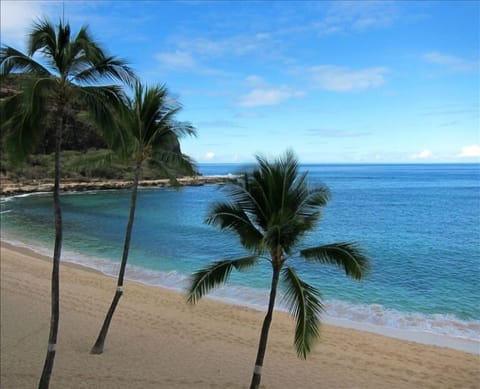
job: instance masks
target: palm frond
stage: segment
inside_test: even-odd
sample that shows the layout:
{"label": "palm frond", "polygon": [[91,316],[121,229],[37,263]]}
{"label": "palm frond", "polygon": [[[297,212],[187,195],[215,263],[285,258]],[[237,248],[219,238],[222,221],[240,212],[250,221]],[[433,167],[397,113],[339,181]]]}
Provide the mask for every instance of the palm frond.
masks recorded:
{"label": "palm frond", "polygon": [[188,156],[184,154],[180,154],[175,152],[163,150],[157,150],[152,156],[151,163],[164,175],[169,179],[171,185],[178,186],[179,184],[177,180],[176,173],[179,170],[185,174],[193,176],[198,174],[194,161]]}
{"label": "palm frond", "polygon": [[74,87],[74,91],[82,100],[87,106],[90,115],[92,119],[105,133],[107,140],[107,142],[112,141],[112,138],[123,135],[115,131],[116,127],[115,122],[124,98],[123,90],[117,86],[111,85],[109,86],[100,86]]}
{"label": "palm frond", "polygon": [[[292,151],[287,151],[286,155],[272,162],[261,156],[256,156],[258,167],[243,173],[243,179],[226,185],[225,190],[235,208],[243,211],[246,217],[255,228],[263,234],[263,245],[272,249],[280,245],[288,255],[305,233],[313,228],[320,217],[320,207],[326,204],[330,191],[325,187],[309,189],[306,180],[306,173],[299,175],[299,167],[297,159]],[[229,227],[237,232],[241,230],[232,223]],[[244,220],[243,215],[239,220]]]}
{"label": "palm frond", "polygon": [[184,121],[171,120],[171,127],[177,138],[182,138],[186,136],[191,136],[196,137],[197,135],[197,131],[196,129],[191,123]]}
{"label": "palm frond", "polygon": [[188,123],[174,120],[174,116],[181,110],[179,106],[174,108],[167,106],[159,105],[154,115],[145,116],[151,120],[145,122],[143,136],[145,140],[145,143],[154,148],[161,147],[167,143],[173,144],[186,135],[196,136],[195,128]]}
{"label": "palm frond", "polygon": [[[30,152],[35,147],[35,139],[27,136],[24,136],[23,133],[36,133],[32,130],[33,124],[24,114],[23,94],[19,94],[7,98],[0,102],[0,115],[2,135],[4,134],[5,150],[10,160],[16,164],[25,161]],[[27,142],[21,142],[24,138]]]}
{"label": "palm frond", "polygon": [[287,231],[296,232],[291,235],[290,247],[296,245],[306,232],[310,231],[315,228],[321,217],[321,209],[328,201],[330,193],[327,187],[322,186],[311,189],[307,187],[304,174],[299,179],[294,188],[292,188],[289,194],[286,209],[289,210],[292,220],[287,223]]}
{"label": "palm frond", "polygon": [[291,150],[288,150],[284,156],[280,157],[272,162],[267,161],[263,156],[257,156],[256,158],[259,165],[259,173],[256,177],[256,181],[263,187],[269,202],[272,206],[274,212],[278,212],[286,206],[288,201],[288,196],[298,176],[298,161]]}
{"label": "palm frond", "polygon": [[0,48],[0,76],[5,76],[13,72],[19,72],[27,74],[32,74],[42,76],[46,76],[51,73],[43,66],[32,58],[13,48],[8,46]]}
{"label": "palm frond", "polygon": [[[84,57],[80,57],[76,60],[78,73],[74,75],[72,80],[81,84],[89,84],[107,81],[113,81],[114,82],[119,81],[131,86],[135,82],[136,77],[132,69],[127,65],[125,61],[112,56],[102,58],[97,62],[92,62],[92,60],[85,55]],[[92,66],[82,68],[83,64],[87,61]]]}
{"label": "palm frond", "polygon": [[362,250],[355,243],[349,242],[341,242],[305,249],[300,251],[301,256],[308,260],[316,261],[322,263],[332,264],[344,269],[346,274],[351,277],[358,280],[364,277],[368,272],[370,267],[370,263],[368,258]]}
{"label": "palm frond", "polygon": [[15,163],[23,162],[34,149],[39,142],[46,130],[44,121],[45,117],[46,107],[48,100],[49,90],[55,87],[55,80],[49,77],[44,78],[32,78],[25,80],[22,92],[3,100],[0,104],[0,115],[2,122],[2,132],[5,132],[5,140],[7,153],[11,161]]}
{"label": "palm frond", "polygon": [[123,143],[123,149],[116,151],[127,156],[143,161],[155,154],[153,161],[157,161],[158,166],[169,178],[174,179],[168,171],[176,165],[183,168],[186,173],[195,174],[196,170],[193,165],[193,161],[184,155],[175,155],[170,151],[177,149],[180,137],[184,135],[195,135],[195,130],[190,124],[173,120],[180,108],[167,103],[168,97],[168,91],[166,87],[154,86],[148,87],[136,82],[133,97],[125,99],[117,116],[116,129],[126,139]]}
{"label": "palm frond", "polygon": [[251,193],[251,197],[255,199],[258,208],[262,210],[261,219],[257,213],[256,216],[258,224],[261,225],[264,230],[268,228],[268,223],[271,216],[274,212],[274,204],[271,200],[270,195],[271,192],[269,179],[267,174],[269,170],[268,165],[265,168],[255,169],[250,173],[245,173],[244,181],[246,190]]}
{"label": "palm frond", "polygon": [[285,297],[291,314],[294,318],[296,322],[295,336],[294,341],[298,356],[304,359],[311,350],[314,342],[319,337],[319,314],[324,310],[321,301],[321,296],[318,290],[300,279],[293,268],[286,266],[282,271],[283,281],[287,286]]}
{"label": "palm frond", "polygon": [[262,205],[264,204],[262,196],[259,196],[254,184],[251,179],[248,173],[243,173],[243,179],[227,183],[224,188],[227,195],[231,198],[232,202],[245,211],[256,225],[265,230],[267,226],[267,218],[268,210],[263,209]]}
{"label": "palm frond", "polygon": [[194,273],[192,277],[187,297],[187,302],[194,304],[211,290],[216,287],[223,284],[227,281],[230,274],[233,269],[241,271],[254,265],[257,260],[257,256],[249,256],[237,259],[218,261],[213,263],[207,267]]}
{"label": "palm frond", "polygon": [[[29,35],[28,44],[28,49],[27,51],[29,56],[33,56],[37,51],[41,50],[44,55],[52,59],[54,58],[56,53],[58,52],[57,47],[57,39],[55,29],[53,25],[49,21],[45,19],[40,19],[35,23]],[[59,26],[59,33],[61,33],[61,26]]]}
{"label": "palm frond", "polygon": [[[103,50],[93,38],[90,34],[87,26],[82,26],[74,39],[70,41],[70,45],[68,47],[70,64],[69,71],[72,81],[75,81],[74,77],[80,73],[95,66],[98,63],[102,61],[105,56]],[[100,80],[96,81],[100,83]]]}
{"label": "palm frond", "polygon": [[109,167],[116,163],[117,163],[118,158],[115,153],[111,150],[106,149],[104,150],[99,150],[94,153],[87,153],[81,156],[81,158],[72,158],[69,167],[75,171],[84,171],[97,168],[104,167]]}
{"label": "palm frond", "polygon": [[294,206],[296,206],[296,213],[303,217],[310,217],[314,214],[319,211],[319,209],[327,204],[331,195],[330,190],[325,185],[320,185],[313,188],[308,188],[306,182],[306,174],[301,176],[293,192],[291,200]]}
{"label": "palm frond", "polygon": [[248,249],[252,249],[258,252],[262,252],[263,248],[262,245],[263,235],[255,226],[249,218],[245,211],[233,203],[216,203],[213,206],[206,219],[206,223],[217,226],[221,229],[236,232],[240,239],[241,244]]}
{"label": "palm frond", "polygon": [[103,48],[96,42],[90,33],[87,25],[83,25],[80,29],[75,37],[71,42],[72,52],[72,58],[78,58],[82,57],[93,63],[97,63],[101,61],[105,57]]}

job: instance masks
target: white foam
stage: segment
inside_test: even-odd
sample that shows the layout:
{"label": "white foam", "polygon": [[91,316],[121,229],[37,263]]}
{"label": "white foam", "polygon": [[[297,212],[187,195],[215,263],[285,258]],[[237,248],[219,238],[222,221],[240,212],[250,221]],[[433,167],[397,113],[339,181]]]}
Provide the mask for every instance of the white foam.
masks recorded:
{"label": "white foam", "polygon": [[474,338],[468,338],[441,334],[425,330],[408,328],[394,328],[386,326],[377,325],[366,322],[356,322],[351,320],[324,315],[322,318],[323,322],[336,326],[369,332],[413,342],[451,348],[457,350],[474,354],[480,354],[480,341],[478,337]]}
{"label": "white foam", "polygon": [[[324,302],[325,311],[322,315],[322,321],[335,325],[367,331],[398,338],[422,343],[439,345],[473,353],[480,353],[480,321],[463,321],[452,315],[437,314],[429,315],[414,312],[410,313],[389,309],[377,304],[354,304],[342,301],[329,300]],[[263,311],[267,306],[269,294],[269,290],[237,285],[228,284],[214,290],[209,294],[210,298]],[[128,278],[151,285],[163,287],[180,291],[184,291],[188,288],[189,277],[175,271],[165,272],[149,271],[139,267],[130,266],[127,273]],[[289,311],[283,300],[282,293],[279,293],[276,306],[277,310]]]}
{"label": "white foam", "polygon": [[13,200],[16,198],[22,198],[34,196],[43,196],[49,194],[51,194],[51,192],[37,191],[39,192],[35,192],[20,194],[9,196],[2,197],[0,201],[5,202]]}
{"label": "white foam", "polygon": [[[323,322],[339,326],[358,329],[422,343],[440,345],[453,348],[472,353],[480,353],[480,321],[463,321],[452,315],[445,315],[441,314],[429,315],[396,311],[377,304],[353,304],[342,301],[329,300],[324,302],[324,311],[321,318]],[[240,286],[231,287],[225,286],[214,291],[211,295],[215,298],[261,310],[265,310],[268,302],[268,291]],[[280,292],[275,309],[288,311]]]}
{"label": "white foam", "polygon": [[[321,320],[326,323],[338,326],[366,331],[397,338],[427,344],[432,344],[451,348],[470,353],[480,354],[480,321],[463,321],[452,315],[445,315],[441,314],[429,315],[414,312],[408,313],[386,308],[377,304],[354,304],[342,301],[329,300],[324,302],[325,310],[322,314]],[[263,311],[266,309],[269,295],[269,290],[238,285],[228,284],[214,290],[209,294],[210,298]],[[134,265],[127,265],[126,279],[150,285],[171,289],[180,292],[185,292],[189,284],[189,277],[176,271],[165,272],[150,270]],[[109,276],[117,277],[119,269],[119,263],[108,259],[88,256],[67,250],[63,250],[62,260],[96,269]],[[278,293],[276,310],[289,311],[283,301],[282,293]],[[35,244],[35,251],[41,254],[51,256],[52,250]],[[17,241],[8,240],[8,236],[1,238],[7,242],[20,247],[31,248],[30,245]]]}

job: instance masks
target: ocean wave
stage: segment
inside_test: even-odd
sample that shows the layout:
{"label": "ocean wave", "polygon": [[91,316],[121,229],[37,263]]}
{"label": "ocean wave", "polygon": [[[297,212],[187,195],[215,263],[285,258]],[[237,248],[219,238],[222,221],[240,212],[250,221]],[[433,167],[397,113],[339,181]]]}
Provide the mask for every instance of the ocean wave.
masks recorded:
{"label": "ocean wave", "polygon": [[15,200],[15,199],[31,197],[36,196],[42,196],[49,195],[52,193],[50,192],[43,192],[38,191],[40,192],[35,192],[19,194],[8,196],[4,196],[0,197],[0,203],[7,203]]}
{"label": "ocean wave", "polygon": [[[428,315],[415,312],[402,312],[376,304],[357,304],[336,300],[328,300],[323,302],[325,310],[322,314],[321,320],[326,323],[334,325],[362,330],[402,339],[449,347],[464,351],[475,353],[480,353],[480,321],[467,321],[461,320],[452,315],[440,314]],[[269,295],[269,290],[238,285],[228,284],[214,290],[209,294],[210,298],[224,302],[247,307],[262,311],[266,311]],[[130,265],[127,272],[128,278],[147,284],[171,289],[181,292],[185,292],[189,284],[189,277],[174,271],[166,272],[150,271]],[[277,310],[288,312],[288,308],[281,292],[279,292],[276,306]]]}
{"label": "ocean wave", "polygon": [[340,301],[327,301],[325,304],[326,308],[325,313],[326,317],[332,321],[336,319],[345,319],[354,322],[371,324],[377,326],[395,329],[422,332],[426,332],[453,337],[474,340],[480,340],[480,321],[464,321],[457,318],[453,315],[445,314],[433,314],[429,315],[415,312],[403,312],[385,307],[377,304],[368,305],[360,304],[356,304]]}
{"label": "ocean wave", "polygon": [[[358,304],[337,300],[328,300],[323,302],[325,310],[321,318],[333,323],[337,319],[347,320],[353,323],[364,323],[386,328],[426,332],[452,337],[480,341],[480,321],[463,321],[453,315],[445,314],[434,314],[430,315],[414,312],[403,312],[385,307],[378,304]],[[244,306],[259,310],[265,310],[267,306],[269,291],[265,289],[261,289],[240,285],[228,284],[212,291],[209,296],[217,300]],[[150,270],[134,265],[128,265],[126,275],[128,279],[153,286],[157,286],[183,292],[187,290],[189,283],[189,276],[175,271],[165,272]],[[92,267],[110,276],[117,276],[119,264],[105,259],[95,259],[77,254],[66,252],[64,258],[69,261]],[[289,311],[280,292],[275,306],[277,310]]]}
{"label": "ocean wave", "polygon": [[[378,304],[358,304],[337,300],[325,300],[324,305],[325,310],[322,314],[321,320],[326,323],[378,333],[385,335],[432,344],[438,344],[470,352],[480,352],[480,321],[475,320],[469,321],[461,320],[453,315],[445,314],[433,314],[429,315],[416,312],[403,312],[385,307]],[[229,303],[264,311],[267,306],[269,294],[268,290],[241,285],[229,284],[216,289],[209,294],[209,298]],[[127,265],[126,278],[143,284],[165,288],[180,292],[185,293],[189,285],[189,276],[176,271],[165,272],[146,269],[135,265]],[[62,257],[63,261],[77,264],[95,269],[109,276],[117,277],[120,264],[108,259],[88,256],[64,249]],[[275,309],[282,311],[289,311],[280,291]],[[52,250],[41,246],[36,246],[36,252],[45,255],[51,255]],[[28,244],[17,241],[7,241],[13,245],[31,248]],[[443,337],[448,337],[448,342],[439,341]],[[468,340],[467,345],[461,343]]]}

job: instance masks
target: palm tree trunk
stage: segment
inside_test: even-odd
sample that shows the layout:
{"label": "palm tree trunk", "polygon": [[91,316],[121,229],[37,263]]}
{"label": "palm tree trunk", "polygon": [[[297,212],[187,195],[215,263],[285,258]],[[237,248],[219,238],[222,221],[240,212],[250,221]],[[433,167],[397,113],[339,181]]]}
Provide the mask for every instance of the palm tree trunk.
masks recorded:
{"label": "palm tree trunk", "polygon": [[258,389],[260,385],[261,375],[261,370],[263,366],[263,362],[267,344],[269,330],[272,320],[275,301],[280,272],[280,267],[274,265],[272,279],[270,295],[267,313],[264,320],[262,328],[261,333],[254,370],[253,374],[250,389]]}
{"label": "palm tree trunk", "polygon": [[41,377],[39,383],[38,389],[48,389],[56,352],[57,337],[59,324],[59,269],[61,253],[63,233],[62,218],[62,214],[60,202],[60,188],[61,168],[60,159],[61,151],[62,135],[65,125],[65,118],[63,106],[60,106],[59,111],[61,114],[61,125],[57,127],[55,137],[55,171],[53,197],[55,228],[55,240],[51,281],[51,315],[50,328],[47,352]]}
{"label": "palm tree trunk", "polygon": [[137,163],[134,175],[134,181],[131,195],[130,212],[125,235],[123,254],[117,284],[117,288],[101,329],[97,339],[91,350],[90,354],[99,354],[103,353],[104,345],[111,321],[119,301],[123,293],[123,284],[126,266],[128,258],[132,232],[135,214],[139,177],[140,176],[141,162],[137,162]]}

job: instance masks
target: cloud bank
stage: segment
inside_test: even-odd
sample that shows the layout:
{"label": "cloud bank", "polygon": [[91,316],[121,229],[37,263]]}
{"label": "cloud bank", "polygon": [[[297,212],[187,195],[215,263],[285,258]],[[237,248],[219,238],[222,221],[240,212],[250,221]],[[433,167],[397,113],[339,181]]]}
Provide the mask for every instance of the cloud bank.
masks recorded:
{"label": "cloud bank", "polygon": [[461,158],[476,158],[480,157],[480,145],[476,144],[465,146],[461,149],[460,155],[457,155]]}
{"label": "cloud bank", "polygon": [[428,149],[424,149],[418,153],[411,155],[410,158],[414,160],[422,160],[429,159],[433,157],[433,155],[432,151]]}

